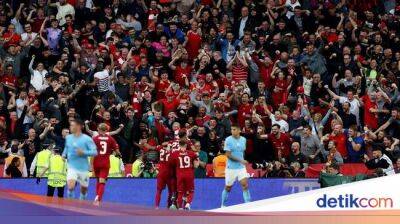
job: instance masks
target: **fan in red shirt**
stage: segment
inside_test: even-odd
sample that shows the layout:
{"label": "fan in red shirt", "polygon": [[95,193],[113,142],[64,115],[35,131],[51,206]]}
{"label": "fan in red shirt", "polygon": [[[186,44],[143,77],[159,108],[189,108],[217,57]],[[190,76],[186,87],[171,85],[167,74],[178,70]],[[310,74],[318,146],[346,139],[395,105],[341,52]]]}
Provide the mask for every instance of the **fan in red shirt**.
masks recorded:
{"label": "fan in red shirt", "polygon": [[[179,209],[183,208],[190,211],[190,205],[192,201],[194,193],[194,170],[198,165],[198,155],[194,152],[188,149],[186,141],[183,140],[179,142],[179,147],[180,147],[179,151],[173,152],[171,156],[171,165],[175,168],[177,180],[177,189],[178,193],[177,204]],[[183,197],[186,196],[185,204],[183,207]]]}
{"label": "fan in red shirt", "polygon": [[170,112],[175,112],[180,103],[180,99],[178,98],[174,98],[174,93],[170,91],[169,90],[166,94],[167,99],[162,99],[158,101],[162,106],[162,114],[165,118],[169,113]]}
{"label": "fan in red shirt", "polygon": [[[327,137],[329,141],[333,141],[336,142],[337,151],[342,155],[343,159],[347,159],[347,154],[348,156],[346,142],[347,144],[347,138],[343,130],[343,126],[340,124],[335,124],[333,128],[333,130],[331,134]],[[324,139],[326,140],[326,136]]]}
{"label": "fan in red shirt", "polygon": [[280,125],[278,124],[274,124],[271,128],[271,133],[272,134],[268,135],[268,140],[271,142],[277,158],[279,159],[283,157],[283,158],[287,158],[289,155],[290,150],[291,146],[291,140],[288,134],[284,133],[280,131]]}
{"label": "fan in red shirt", "polygon": [[371,92],[369,97],[369,94],[365,94],[362,98],[362,100],[364,104],[364,123],[368,128],[372,130],[376,130],[378,127],[378,119],[377,110],[378,106],[375,99],[376,99],[376,94],[375,92]]}
{"label": "fan in red shirt", "polygon": [[114,138],[105,133],[108,131],[108,126],[104,123],[98,124],[98,131],[99,135],[95,136],[93,139],[97,147],[98,155],[94,157],[93,162],[93,167],[94,173],[97,179],[96,190],[96,197],[94,203],[95,205],[99,205],[103,195],[105,186],[106,179],[108,176],[110,166],[110,162],[109,158],[112,152],[115,151],[119,154],[119,147],[117,143]]}
{"label": "fan in red shirt", "polygon": [[191,30],[188,31],[185,43],[184,44],[185,47],[187,51],[189,59],[192,60],[194,60],[197,56],[199,52],[200,47],[201,49],[202,39],[201,35],[198,31],[198,22],[194,21],[193,21],[191,25]]}
{"label": "fan in red shirt", "polygon": [[171,84],[171,81],[168,80],[168,72],[165,70],[161,70],[160,73],[161,74],[159,78],[157,75],[158,75],[158,71],[153,77],[153,80],[155,80],[155,88],[157,92],[156,94],[156,98],[157,100],[166,99],[166,92],[168,88]]}
{"label": "fan in red shirt", "polygon": [[241,97],[241,103],[238,108],[238,113],[237,117],[240,127],[244,127],[245,120],[249,118],[251,118],[252,112],[253,114],[253,107],[249,102],[249,95],[246,93],[244,93]]}

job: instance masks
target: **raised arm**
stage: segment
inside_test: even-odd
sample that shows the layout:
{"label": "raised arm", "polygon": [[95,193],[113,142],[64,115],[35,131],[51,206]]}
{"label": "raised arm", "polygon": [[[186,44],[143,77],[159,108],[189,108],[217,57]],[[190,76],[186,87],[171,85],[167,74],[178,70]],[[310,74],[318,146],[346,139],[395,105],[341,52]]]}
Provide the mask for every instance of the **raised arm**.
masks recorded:
{"label": "raised arm", "polygon": [[89,121],[85,121],[85,126],[84,124],[85,128],[85,131],[91,136],[93,136],[94,132],[90,129],[88,123],[89,125]]}
{"label": "raised arm", "polygon": [[41,33],[45,32],[45,27],[47,20],[48,22],[48,17],[46,17],[43,22],[40,29],[39,33],[41,34]]}
{"label": "raised arm", "polygon": [[335,100],[341,99],[340,98],[340,96],[339,96],[331,90],[329,89],[328,85],[325,85],[324,87],[328,92],[331,97]]}
{"label": "raised arm", "polygon": [[109,135],[114,136],[112,135],[117,135],[118,134],[123,130],[124,126],[123,124],[120,124],[118,128],[116,130],[109,132]]}
{"label": "raised arm", "polygon": [[20,5],[16,13],[15,12],[15,17],[14,17],[16,21],[19,21],[20,20],[22,8],[23,8],[25,4],[24,3],[20,3]]}
{"label": "raised arm", "polygon": [[376,136],[377,134],[377,133],[381,131],[386,129],[394,120],[391,118],[390,119],[377,129],[374,133]]}
{"label": "raised arm", "polygon": [[28,67],[31,74],[32,76],[34,74],[33,65],[35,59],[35,55],[32,55],[32,58],[30,62]]}

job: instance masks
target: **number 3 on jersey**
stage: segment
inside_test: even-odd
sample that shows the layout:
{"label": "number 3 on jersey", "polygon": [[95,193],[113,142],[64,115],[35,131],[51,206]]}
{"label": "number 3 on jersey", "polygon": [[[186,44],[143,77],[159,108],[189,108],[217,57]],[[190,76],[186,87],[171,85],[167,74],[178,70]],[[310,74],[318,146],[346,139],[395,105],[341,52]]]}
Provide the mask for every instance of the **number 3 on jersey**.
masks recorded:
{"label": "number 3 on jersey", "polygon": [[106,154],[107,150],[107,142],[105,141],[100,141],[101,150],[100,150],[99,154],[104,155],[102,154]]}
{"label": "number 3 on jersey", "polygon": [[179,158],[180,168],[189,168],[191,164],[190,163],[190,158],[189,156],[185,156],[183,157],[177,157]]}

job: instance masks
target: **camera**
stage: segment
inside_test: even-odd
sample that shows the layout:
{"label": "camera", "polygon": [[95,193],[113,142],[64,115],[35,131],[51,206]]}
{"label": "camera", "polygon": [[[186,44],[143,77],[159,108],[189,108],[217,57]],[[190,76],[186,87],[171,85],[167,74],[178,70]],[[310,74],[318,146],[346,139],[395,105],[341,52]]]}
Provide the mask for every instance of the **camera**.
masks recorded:
{"label": "camera", "polygon": [[272,167],[274,165],[265,161],[261,162],[263,163],[253,163],[252,166],[253,169],[260,169],[265,170]]}

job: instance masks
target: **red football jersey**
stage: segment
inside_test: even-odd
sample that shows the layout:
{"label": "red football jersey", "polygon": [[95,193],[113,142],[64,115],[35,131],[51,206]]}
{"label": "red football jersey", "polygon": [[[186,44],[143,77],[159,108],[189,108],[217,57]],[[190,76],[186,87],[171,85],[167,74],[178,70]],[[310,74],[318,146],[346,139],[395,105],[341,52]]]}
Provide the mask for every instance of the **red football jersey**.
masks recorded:
{"label": "red football jersey", "polygon": [[99,166],[105,167],[109,166],[109,158],[112,152],[115,150],[119,149],[119,147],[117,143],[114,138],[109,135],[105,134],[107,135],[98,135],[94,137],[93,138],[93,142],[94,141],[97,147],[97,152],[98,152],[97,156],[95,156],[93,161],[94,165],[94,166],[101,167]]}
{"label": "red football jersey", "polygon": [[194,166],[193,164],[196,159],[197,161],[198,156],[196,153],[190,150],[178,150],[180,151],[173,152],[171,156],[171,162],[175,168],[177,176],[188,173],[189,172],[194,172]]}
{"label": "red football jersey", "polygon": [[166,147],[164,147],[160,145],[159,144],[156,148],[157,151],[159,151],[159,164],[160,166],[164,166],[168,164],[169,158],[171,154],[170,155],[170,150]]}
{"label": "red football jersey", "polygon": [[[178,151],[180,150],[179,143],[179,138],[175,138],[177,139],[171,140],[168,142],[168,146],[172,153],[173,152]],[[192,141],[189,138],[186,143],[187,145],[187,149],[191,150],[193,145]]]}

